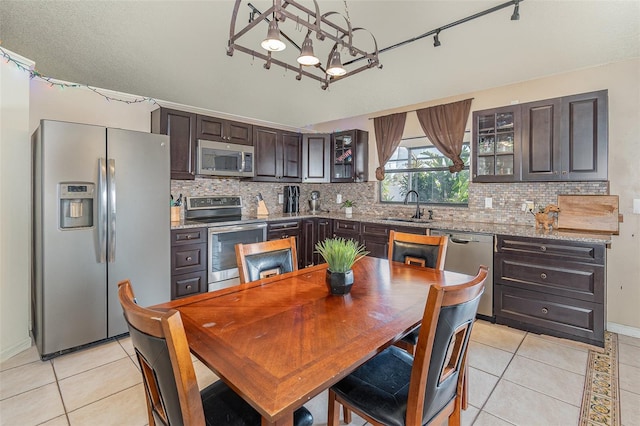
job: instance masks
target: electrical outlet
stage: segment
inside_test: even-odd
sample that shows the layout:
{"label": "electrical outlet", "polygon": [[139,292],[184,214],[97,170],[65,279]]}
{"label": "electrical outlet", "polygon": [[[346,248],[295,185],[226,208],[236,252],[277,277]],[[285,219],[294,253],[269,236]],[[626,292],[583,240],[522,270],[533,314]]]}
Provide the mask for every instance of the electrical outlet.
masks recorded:
{"label": "electrical outlet", "polygon": [[492,198],[490,197],[486,197],[485,200],[485,209],[492,209]]}
{"label": "electrical outlet", "polygon": [[342,196],[341,194],[337,194],[336,197],[336,202],[337,204],[341,204],[342,202]]}
{"label": "electrical outlet", "polygon": [[283,204],[284,202],[284,200],[283,193],[278,193],[278,204]]}
{"label": "electrical outlet", "polygon": [[534,202],[532,201],[525,201],[526,206],[524,210],[529,212],[533,212],[534,208]]}

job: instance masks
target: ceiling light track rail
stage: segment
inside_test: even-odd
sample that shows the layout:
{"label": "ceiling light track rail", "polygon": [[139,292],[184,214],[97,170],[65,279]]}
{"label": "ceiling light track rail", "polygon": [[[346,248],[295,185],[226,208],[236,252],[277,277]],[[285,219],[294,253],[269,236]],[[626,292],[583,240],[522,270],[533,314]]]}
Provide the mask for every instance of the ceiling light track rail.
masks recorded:
{"label": "ceiling light track rail", "polygon": [[[519,3],[520,3],[526,0],[512,0],[474,14],[434,29],[412,38],[400,42],[390,46],[379,49],[378,53],[383,53],[411,43],[433,35],[434,37],[434,47],[437,47],[441,45],[439,38],[440,34],[442,31],[498,11],[508,7],[515,6],[514,12],[511,16],[511,20],[519,20]],[[362,58],[356,58],[344,63],[344,65],[349,65],[364,59]]]}

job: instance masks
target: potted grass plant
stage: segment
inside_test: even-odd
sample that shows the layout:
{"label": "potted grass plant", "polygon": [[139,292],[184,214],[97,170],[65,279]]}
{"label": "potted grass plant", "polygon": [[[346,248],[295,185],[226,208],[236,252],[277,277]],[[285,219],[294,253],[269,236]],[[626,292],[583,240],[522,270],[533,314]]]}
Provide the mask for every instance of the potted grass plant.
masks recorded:
{"label": "potted grass plant", "polygon": [[327,284],[330,290],[331,294],[344,295],[349,293],[354,281],[352,268],[353,264],[369,253],[364,246],[351,239],[348,240],[341,237],[324,239],[315,245],[316,252],[320,254],[328,264],[327,275]]}
{"label": "potted grass plant", "polygon": [[345,209],[345,212],[346,216],[352,216],[353,210],[354,205],[355,207],[355,202],[351,200],[345,200],[340,207]]}

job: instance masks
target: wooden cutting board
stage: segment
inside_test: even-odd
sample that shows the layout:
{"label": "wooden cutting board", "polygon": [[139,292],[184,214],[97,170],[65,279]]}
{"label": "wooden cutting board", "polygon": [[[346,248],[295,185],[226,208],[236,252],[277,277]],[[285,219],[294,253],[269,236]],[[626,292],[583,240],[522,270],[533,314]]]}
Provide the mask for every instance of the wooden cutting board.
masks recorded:
{"label": "wooden cutting board", "polygon": [[618,224],[619,222],[619,197],[616,195],[558,195],[557,199],[560,210],[558,214],[558,229],[573,230],[618,234],[619,230]]}

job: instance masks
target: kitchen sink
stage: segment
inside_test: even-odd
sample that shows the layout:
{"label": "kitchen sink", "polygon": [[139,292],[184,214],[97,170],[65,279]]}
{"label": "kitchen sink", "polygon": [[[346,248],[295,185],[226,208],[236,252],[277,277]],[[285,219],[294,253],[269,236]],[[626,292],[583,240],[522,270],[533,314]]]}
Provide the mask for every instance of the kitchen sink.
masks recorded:
{"label": "kitchen sink", "polygon": [[403,222],[424,223],[428,223],[432,222],[432,220],[419,218],[421,219],[414,218],[398,217],[388,217],[383,219],[383,220],[388,221]]}

